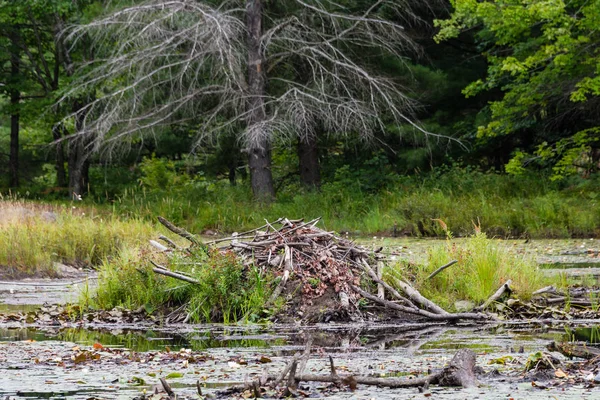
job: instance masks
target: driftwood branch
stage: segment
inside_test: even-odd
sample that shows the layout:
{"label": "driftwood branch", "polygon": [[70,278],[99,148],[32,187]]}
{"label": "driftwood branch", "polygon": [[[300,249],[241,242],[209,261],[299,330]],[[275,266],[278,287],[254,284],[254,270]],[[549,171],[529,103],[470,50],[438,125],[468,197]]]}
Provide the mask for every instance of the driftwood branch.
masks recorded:
{"label": "driftwood branch", "polygon": [[284,264],[284,269],[282,277],[279,283],[276,288],[267,302],[267,305],[273,304],[277,299],[280,295],[285,287],[285,286],[293,268],[292,259],[292,251],[289,246],[285,245],[284,250],[284,256],[283,260]]}
{"label": "driftwood branch", "polygon": [[[363,257],[360,262],[361,267],[365,270],[372,280],[386,289],[397,299],[404,303],[408,307],[418,309],[412,302],[404,297],[397,291],[392,287],[381,279],[369,265],[367,261]],[[377,296],[381,298],[381,296]]]}
{"label": "driftwood branch", "polygon": [[478,384],[475,374],[475,365],[476,357],[472,350],[466,349],[461,349],[455,355],[448,365],[438,372],[425,377],[409,379],[403,378],[383,378],[353,375],[338,375],[333,364],[333,360],[330,356],[330,375],[302,374],[295,375],[295,380],[300,381],[321,382],[339,384],[360,384],[374,386],[393,388],[420,387],[430,384],[438,384],[442,386],[451,386],[472,387]]}
{"label": "driftwood branch", "polygon": [[150,245],[151,245],[159,251],[164,252],[170,251],[169,250],[169,248],[153,240],[149,240]]}
{"label": "driftwood branch", "polygon": [[477,311],[482,311],[489,307],[492,303],[497,301],[506,293],[510,294],[512,290],[511,290],[510,286],[512,282],[510,279],[500,286],[500,287],[493,295],[480,306],[475,308],[474,310]]}
{"label": "driftwood branch", "polygon": [[175,394],[172,389],[168,382],[167,382],[165,378],[161,377],[160,379],[159,377],[162,386],[170,398],[174,398],[175,396]]}
{"label": "driftwood branch", "polygon": [[448,314],[448,312],[443,309],[432,301],[423,296],[415,289],[410,285],[402,280],[394,277],[395,282],[410,299],[428,309],[434,313],[442,315]]}
{"label": "driftwood branch", "polygon": [[184,250],[169,238],[163,235],[159,235],[159,240],[161,240],[168,244],[169,247],[176,250]]}
{"label": "driftwood branch", "polygon": [[149,261],[156,267],[152,269],[155,273],[166,276],[170,277],[190,283],[199,285],[201,283],[200,282],[194,279],[178,273],[173,272],[158,264],[152,261]]}
{"label": "driftwood branch", "polygon": [[453,260],[448,263],[442,266],[437,269],[426,278],[426,280],[432,279],[434,277],[445,269],[450,267],[458,262],[457,260]]}
{"label": "driftwood branch", "polygon": [[206,245],[199,240],[194,235],[182,228],[178,227],[169,221],[162,217],[158,215],[158,220],[161,224],[174,233],[188,240],[193,244],[198,246],[205,250],[208,249]]}
{"label": "driftwood branch", "polygon": [[473,320],[484,320],[492,318],[491,316],[480,313],[461,313],[449,314],[451,313],[439,314],[433,313],[425,310],[406,307],[390,301],[378,298],[378,297],[367,292],[356,286],[352,285],[351,288],[364,297],[380,304],[388,308],[403,312],[428,318],[429,319],[439,321]]}

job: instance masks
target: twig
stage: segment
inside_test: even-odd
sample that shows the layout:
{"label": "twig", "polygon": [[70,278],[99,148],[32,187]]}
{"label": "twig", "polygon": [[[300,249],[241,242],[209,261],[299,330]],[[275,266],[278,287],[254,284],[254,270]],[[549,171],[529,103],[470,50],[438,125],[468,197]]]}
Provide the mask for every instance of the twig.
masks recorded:
{"label": "twig", "polygon": [[426,280],[432,279],[434,277],[445,269],[450,267],[458,262],[458,260],[453,260],[448,263],[442,266],[437,269],[426,278]]}

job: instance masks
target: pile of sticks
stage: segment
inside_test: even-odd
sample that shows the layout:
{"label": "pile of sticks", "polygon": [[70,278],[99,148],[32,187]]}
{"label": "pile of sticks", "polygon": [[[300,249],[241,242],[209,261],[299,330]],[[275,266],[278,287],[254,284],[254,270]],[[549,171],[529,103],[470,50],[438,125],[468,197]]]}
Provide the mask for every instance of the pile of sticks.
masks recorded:
{"label": "pile of sticks", "polygon": [[[268,270],[280,278],[267,304],[272,304],[284,291],[289,279],[301,282],[303,298],[309,300],[322,296],[327,292],[336,293],[337,305],[352,315],[360,314],[357,300],[364,299],[377,304],[392,314],[406,313],[437,321],[476,320],[490,319],[490,315],[479,312],[461,313],[449,313],[433,302],[425,297],[406,281],[392,277],[392,286],[381,277],[387,260],[380,250],[370,250],[316,226],[321,219],[315,219],[307,222],[282,218],[272,222],[266,221],[265,225],[247,232],[235,233],[231,236],[203,243],[197,237],[159,217],[159,221],[167,228],[190,241],[192,245],[204,249],[215,248],[221,251],[233,251],[243,260],[245,265],[253,265],[263,270]],[[175,273],[155,264],[154,272],[193,283],[194,279],[186,276],[179,277]],[[377,293],[372,293],[364,288],[377,287]],[[168,247],[153,242],[156,248],[168,249]],[[172,248],[175,244],[166,242]]]}

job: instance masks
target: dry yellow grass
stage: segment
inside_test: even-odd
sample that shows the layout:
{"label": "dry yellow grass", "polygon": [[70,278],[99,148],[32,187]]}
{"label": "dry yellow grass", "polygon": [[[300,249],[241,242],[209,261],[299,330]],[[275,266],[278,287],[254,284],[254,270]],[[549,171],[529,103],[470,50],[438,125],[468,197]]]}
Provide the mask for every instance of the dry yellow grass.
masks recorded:
{"label": "dry yellow grass", "polygon": [[77,205],[50,205],[11,199],[0,199],[0,274],[4,278],[15,278],[25,276],[55,276],[55,262],[80,266],[84,265],[92,267],[98,265],[108,258],[116,256],[124,246],[136,246],[148,240],[154,233],[154,226],[139,219],[122,220],[109,213],[99,213],[93,208],[84,208]]}

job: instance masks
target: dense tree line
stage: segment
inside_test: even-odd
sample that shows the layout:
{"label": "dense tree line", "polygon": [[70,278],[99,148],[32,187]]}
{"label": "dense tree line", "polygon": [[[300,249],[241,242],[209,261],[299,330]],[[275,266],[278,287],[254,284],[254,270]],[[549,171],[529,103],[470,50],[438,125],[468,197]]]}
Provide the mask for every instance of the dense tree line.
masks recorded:
{"label": "dense tree line", "polygon": [[56,189],[65,195],[82,195],[96,184],[90,170],[119,170],[123,178],[105,175],[107,181],[135,182],[131,171],[145,159],[185,160],[187,174],[229,179],[232,184],[248,175],[255,199],[273,200],[277,187],[296,180],[308,189],[317,189],[323,179],[332,179],[342,168],[369,169],[374,183],[386,173],[408,174],[456,161],[518,175],[529,169],[548,169],[557,180],[570,174],[589,176],[597,171],[600,160],[600,54],[599,50],[600,2],[594,1],[453,0],[449,3],[442,1],[345,0],[336,2],[307,0],[162,0],[140,1],[0,0],[0,188]]}

